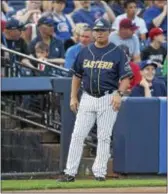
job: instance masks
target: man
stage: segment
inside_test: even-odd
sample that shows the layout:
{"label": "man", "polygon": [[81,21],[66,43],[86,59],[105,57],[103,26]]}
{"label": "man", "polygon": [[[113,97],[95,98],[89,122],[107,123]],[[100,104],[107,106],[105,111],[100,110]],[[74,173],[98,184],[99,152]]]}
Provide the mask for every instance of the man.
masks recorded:
{"label": "man", "polygon": [[70,69],[74,63],[77,56],[81,49],[86,46],[90,44],[92,40],[92,32],[90,28],[88,27],[90,26],[85,26],[85,28],[84,26],[82,30],[81,28],[80,34],[79,43],[73,46],[68,49],[65,55],[65,63],[64,67]]}
{"label": "man", "polygon": [[152,60],[156,62],[158,62],[157,75],[160,74],[161,74],[161,70],[163,66],[163,64],[167,54],[167,51],[162,45],[165,41],[164,33],[162,29],[157,27],[158,28],[152,28],[149,33],[149,37],[151,40],[151,42],[149,46],[144,49],[141,53],[141,56],[142,60],[148,60],[148,59]]}
{"label": "man", "polygon": [[75,23],[86,23],[92,27],[93,27],[95,20],[102,17],[108,18],[109,21],[113,22],[115,18],[115,16],[111,9],[110,8],[105,1],[101,1],[102,6],[103,4],[104,10],[99,6],[97,6],[97,8],[91,6],[91,1],[85,0],[81,0],[83,1],[80,1],[81,8],[74,11],[72,15],[72,18]]}
{"label": "man", "polygon": [[[75,176],[77,173],[82,153],[84,140],[97,120],[97,128],[98,140],[97,155],[92,168],[96,181],[105,181],[105,177],[107,172],[107,163],[110,156],[110,138],[112,134],[112,130],[114,125],[121,102],[121,98],[126,89],[129,82],[129,78],[132,74],[130,67],[127,62],[127,59],[123,51],[118,47],[108,41],[108,37],[110,32],[110,23],[104,19],[98,19],[93,27],[95,42],[84,48],[79,53],[72,69],[73,73],[70,106],[72,111],[78,114],[77,115],[75,125],[71,140],[65,173],[64,177],[57,180],[63,182],[71,182],[75,180]],[[77,95],[82,81],[83,85],[83,94],[79,106]],[[119,79],[121,81],[119,89],[118,87]]]}
{"label": "man", "polygon": [[109,35],[109,40],[113,43],[117,45],[126,45],[129,49],[130,54],[131,58],[131,60],[135,62],[136,63],[141,61],[140,56],[140,45],[139,40],[135,32],[138,28],[135,24],[133,24],[131,20],[126,18],[127,19],[122,19],[119,25],[119,31],[117,32],[118,31],[111,32],[110,37]]}
{"label": "man", "polygon": [[115,20],[112,26],[112,29],[117,30],[119,30],[119,24],[122,19],[127,18],[129,19],[138,26],[138,28],[135,32],[141,40],[146,40],[146,34],[148,30],[147,29],[145,21],[141,18],[136,15],[137,8],[137,4],[135,0],[126,0],[124,3],[125,13],[121,15],[118,16]]}
{"label": "man", "polygon": [[17,19],[25,24],[30,23],[36,23],[38,19],[39,19],[41,15],[41,11],[40,9],[41,5],[41,1],[30,0],[26,2],[26,8],[23,9],[18,11],[16,14],[15,18],[16,16],[16,20]]}
{"label": "man", "polygon": [[[9,49],[14,50],[21,53],[28,55],[29,53],[26,42],[21,38],[21,32],[23,29],[23,24],[22,24],[17,20],[13,18],[11,18],[11,19],[7,21],[5,26],[4,33],[1,34],[1,41],[2,45],[3,45]],[[5,52],[4,54],[5,58],[10,58],[11,61],[13,66],[17,67],[16,63],[14,62],[18,61],[27,64],[31,63],[30,62],[28,59],[12,54]],[[13,68],[16,69],[16,76],[18,73],[18,68]]]}
{"label": "man", "polygon": [[64,14],[63,11],[65,7],[66,3],[66,0],[52,0],[52,6],[53,12],[50,11],[48,12],[43,13],[43,16],[52,18],[54,21],[54,31],[58,38],[64,41],[68,40],[72,35],[72,28],[76,27],[75,26],[71,18]]}
{"label": "man", "polygon": [[35,39],[33,39],[29,46],[30,51],[34,56],[35,52],[35,47],[36,43],[42,41],[48,45],[49,47],[49,55],[47,61],[50,62],[59,64],[63,64],[64,62],[64,46],[61,40],[58,39],[53,36],[54,29],[53,24],[54,26],[54,21],[50,18],[45,17],[41,17],[38,22],[38,26],[39,34]]}
{"label": "man", "polygon": [[154,27],[159,27],[163,29],[165,37],[166,35],[167,37],[167,1],[165,0],[154,0],[153,5],[154,6],[149,7],[144,13],[143,17],[146,23],[148,30],[149,30]]}
{"label": "man", "polygon": [[138,85],[133,88],[131,93],[130,96],[135,97],[151,97],[153,96],[158,97],[162,96],[162,97],[167,95],[166,92],[166,87],[164,82],[159,80],[155,78],[154,79],[155,75],[157,66],[157,63],[153,61],[149,60],[145,61],[142,61],[140,65],[141,71],[142,79],[139,85]]}
{"label": "man", "polygon": [[135,63],[130,60],[131,59],[129,51],[129,48],[128,47],[124,45],[120,45],[120,47],[125,53],[128,59],[129,63],[130,66],[132,71],[133,75],[130,81],[130,86],[129,84],[128,91],[127,90],[128,94],[132,89],[133,87],[140,83],[140,82],[142,78],[141,74],[140,73],[140,69],[139,65]]}

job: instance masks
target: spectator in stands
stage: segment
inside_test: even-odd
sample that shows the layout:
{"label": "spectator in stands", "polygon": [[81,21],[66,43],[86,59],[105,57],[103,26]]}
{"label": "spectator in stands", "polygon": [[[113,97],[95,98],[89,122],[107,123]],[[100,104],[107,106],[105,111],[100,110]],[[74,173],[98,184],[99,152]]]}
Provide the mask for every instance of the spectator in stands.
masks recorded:
{"label": "spectator in stands", "polygon": [[157,72],[161,74],[161,69],[163,66],[163,64],[167,54],[167,51],[162,45],[165,41],[164,33],[162,29],[157,27],[156,28],[152,28],[149,33],[149,37],[151,40],[151,42],[149,46],[144,49],[141,53],[141,59],[144,60],[145,60],[149,59],[158,63],[158,65]]}
{"label": "spectator in stands", "polygon": [[64,41],[68,39],[72,36],[72,28],[74,28],[75,27],[73,22],[71,18],[66,16],[63,12],[63,11],[65,7],[66,0],[53,0],[52,3],[53,8],[53,12],[47,12],[42,15],[43,16],[51,18],[54,20],[54,30],[57,37],[58,38]]}
{"label": "spectator in stands", "polygon": [[73,46],[68,49],[65,55],[65,68],[66,68],[70,69],[75,61],[76,58],[81,49],[86,46],[90,44],[92,40],[92,31],[90,27],[86,26],[85,27],[84,26],[82,30],[81,28],[80,35],[80,39],[79,43]]}
{"label": "spectator in stands", "polygon": [[26,8],[21,10],[17,12],[15,17],[20,21],[25,24],[28,23],[33,23],[37,24],[38,20],[41,16],[41,1],[29,0],[28,0],[26,6]]}
{"label": "spectator in stands", "polygon": [[30,33],[31,39],[32,40],[36,37],[37,33],[37,23],[39,19],[41,16],[41,1],[38,1],[30,0],[26,2],[26,8],[23,9],[18,11],[15,16],[15,18],[24,23],[25,24],[29,24],[29,28],[32,28],[30,29],[31,35]]}
{"label": "spectator in stands", "polygon": [[[24,54],[27,54],[28,56],[29,52],[27,46],[25,42],[21,37],[21,32],[23,28],[23,25],[17,20],[13,18],[11,18],[11,19],[7,21],[4,31],[1,38],[2,39],[1,42],[4,46],[8,48]],[[20,62],[21,58],[17,56],[15,57],[17,58],[13,57],[13,60],[17,59],[18,62],[19,60]],[[22,57],[22,62],[28,61],[27,59],[23,59]]]}
{"label": "spectator in stands", "polygon": [[64,42],[64,45],[65,51],[70,47],[78,43],[79,41],[80,35],[80,31],[84,26],[88,26],[88,24],[84,23],[78,23],[74,26],[76,27],[73,29],[73,36],[69,39]]}
{"label": "spectator in stands", "polygon": [[144,16],[143,17],[146,23],[148,30],[149,30],[154,27],[159,27],[163,29],[165,37],[166,35],[167,37],[167,7],[166,2],[168,1],[164,0],[154,0],[153,4],[154,5],[150,7],[144,12]]}
{"label": "spectator in stands", "polygon": [[140,65],[141,71],[142,79],[139,85],[135,86],[132,90],[130,96],[139,97],[149,97],[156,96],[154,97],[167,96],[166,89],[165,83],[157,79],[155,79],[155,76],[157,65],[154,61],[148,60],[146,61],[142,61]]}
{"label": "spectator in stands", "polygon": [[104,9],[106,11],[101,11],[103,10],[99,7],[95,8],[91,6],[91,2],[87,0],[82,0],[84,1],[80,1],[82,8],[78,9],[77,10],[73,12],[72,17],[75,23],[86,23],[90,25],[92,27],[94,24],[95,20],[101,17],[105,17],[107,20],[107,16],[109,21],[113,22],[115,18],[115,16],[113,12],[106,2],[105,1],[101,1],[102,5],[103,3]]}
{"label": "spectator in stands", "polygon": [[129,49],[130,54],[131,56],[131,60],[135,62],[135,63],[140,62],[141,58],[140,57],[140,45],[139,40],[135,32],[138,28],[135,24],[134,25],[130,19],[122,19],[119,25],[119,30],[118,32],[116,31],[111,32],[110,37],[109,35],[109,40],[113,43],[117,45],[126,45]]}
{"label": "spectator in stands", "polygon": [[116,17],[122,14],[124,14],[124,1],[126,0],[113,0],[115,1],[111,0],[109,3],[109,5],[113,11]]}
{"label": "spectator in stands", "polygon": [[144,20],[136,15],[137,13],[136,14],[137,9],[137,5],[135,0],[128,0],[124,2],[125,13],[121,15],[117,16],[112,26],[112,29],[115,30],[119,30],[119,24],[122,19],[127,18],[129,19],[139,27],[136,31],[136,33],[141,40],[145,40],[146,39],[146,35],[147,31],[148,31]]}
{"label": "spectator in stands", "polygon": [[44,0],[42,2],[42,11],[45,12],[52,12],[52,1]]}
{"label": "spectator in stands", "polygon": [[128,59],[129,64],[133,73],[133,77],[131,79],[129,84],[130,84],[128,87],[128,91],[126,92],[130,93],[130,92],[134,86],[135,86],[140,83],[140,82],[142,78],[141,74],[140,73],[140,69],[139,65],[131,61],[130,52],[129,54],[129,49],[128,47],[124,45],[120,45],[120,47],[125,53]]}
{"label": "spectator in stands", "polygon": [[64,46],[61,40],[58,39],[53,36],[54,30],[54,21],[50,18],[45,17],[41,17],[38,22],[38,25],[39,35],[30,43],[29,48],[30,51],[33,55],[35,52],[35,44],[36,46],[37,42],[42,41],[48,45],[49,47],[49,51],[48,62],[59,64],[64,64]]}
{"label": "spectator in stands", "polygon": [[[45,43],[41,41],[39,43],[38,41],[36,45],[35,46],[35,54],[36,58],[43,61],[47,61],[47,59],[49,55],[49,46]],[[46,70],[46,66],[43,64],[38,63],[37,67],[41,72],[42,70],[42,76],[43,74],[47,73]],[[44,71],[45,73],[43,73]]]}

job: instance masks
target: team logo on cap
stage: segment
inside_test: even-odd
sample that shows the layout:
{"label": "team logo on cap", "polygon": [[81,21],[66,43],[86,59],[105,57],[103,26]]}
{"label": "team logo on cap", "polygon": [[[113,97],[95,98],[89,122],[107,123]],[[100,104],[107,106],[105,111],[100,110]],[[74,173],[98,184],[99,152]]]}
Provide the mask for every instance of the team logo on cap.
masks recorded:
{"label": "team logo on cap", "polygon": [[96,25],[96,26],[103,27],[104,26],[103,22],[99,21],[98,21]]}

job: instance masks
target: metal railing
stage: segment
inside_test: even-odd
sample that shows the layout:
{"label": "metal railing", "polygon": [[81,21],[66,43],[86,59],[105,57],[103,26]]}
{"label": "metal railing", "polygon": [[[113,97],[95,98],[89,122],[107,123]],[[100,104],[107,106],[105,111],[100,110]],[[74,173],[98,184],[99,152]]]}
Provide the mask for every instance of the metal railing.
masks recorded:
{"label": "metal railing", "polygon": [[[8,62],[9,64],[6,63],[2,65],[10,70],[10,74],[9,72],[10,77],[18,76],[18,68],[16,64],[17,64],[21,67],[24,67],[30,69],[34,71],[41,72],[41,71],[34,67],[35,68],[26,65],[20,62],[15,59],[14,61],[10,60],[13,58],[12,56],[16,55],[20,57],[25,58],[38,63],[43,64],[51,68],[54,72],[50,75],[47,76],[58,76],[65,77],[63,76],[69,77],[69,70],[63,67],[57,66],[61,64],[58,63],[58,65],[55,65],[46,61],[43,61],[36,58],[32,56],[26,55],[21,53],[7,48],[1,45],[1,50],[4,52],[10,53],[11,54],[10,58]],[[0,57],[2,58],[1,59],[6,60],[8,59],[4,57]]]}
{"label": "metal railing", "polygon": [[[51,91],[46,93],[38,94],[26,94],[21,93],[19,94],[11,93],[8,95],[2,93],[1,102],[1,114],[11,119],[18,120],[21,128],[25,126],[24,124],[41,128],[51,131],[59,135],[61,134],[61,130],[62,124],[61,125],[60,107],[60,103],[59,94]],[[15,55],[31,60],[29,61],[34,61],[38,63],[43,64],[51,68],[55,71],[52,74],[51,72],[46,76],[57,77],[67,77],[71,76],[68,69],[58,66],[57,66],[45,61],[42,61],[31,56],[26,55],[2,46],[1,45],[1,50],[4,52],[10,53],[11,57],[7,60],[5,57],[1,57],[2,60],[4,60],[1,68],[4,68],[5,76],[10,78],[11,77],[15,77],[19,76],[23,77],[25,76],[20,75],[20,69],[25,68],[32,71],[35,74],[32,76],[39,76],[40,70],[34,67],[31,67],[24,64],[17,60],[13,61],[11,60],[13,55]],[[24,176],[29,176],[32,174],[27,172],[28,173],[3,173],[3,177],[9,177],[17,176],[15,177]],[[85,143],[91,147],[96,148],[96,144],[89,140],[86,140]],[[43,174],[45,175],[52,174],[49,172],[36,172],[32,175],[39,175]],[[93,138],[96,138],[96,136],[93,132],[89,135]],[[14,67],[13,63],[17,64]],[[54,174],[58,174],[55,171]]]}

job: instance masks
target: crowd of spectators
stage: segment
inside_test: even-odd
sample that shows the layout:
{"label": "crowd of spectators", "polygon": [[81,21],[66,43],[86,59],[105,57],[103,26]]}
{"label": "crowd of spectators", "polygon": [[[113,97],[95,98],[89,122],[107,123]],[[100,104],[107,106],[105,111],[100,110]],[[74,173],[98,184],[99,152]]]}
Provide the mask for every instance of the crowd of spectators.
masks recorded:
{"label": "crowd of spectators", "polygon": [[[31,0],[25,1],[20,1],[20,9],[15,5],[14,0],[3,0],[1,3],[2,8],[1,13],[1,41],[4,46],[27,55],[31,55],[37,58],[68,69],[72,67],[76,57],[81,49],[94,41],[92,29],[94,22],[99,18],[103,17],[111,23],[111,33],[108,40],[125,50],[124,47],[126,48],[128,57],[134,75],[129,89],[131,93],[132,88],[138,84],[142,85],[144,68],[140,67],[145,61],[150,60],[155,72],[155,77],[166,84],[167,84],[167,6],[167,0],[107,0],[103,1],[99,0],[91,0],[93,1],[83,0],[79,1],[73,0],[62,0],[40,1]],[[29,59],[21,58],[17,60],[29,66],[34,66],[47,74],[48,71],[45,65],[37,64],[32,63]],[[149,65],[149,62],[144,63]]]}

